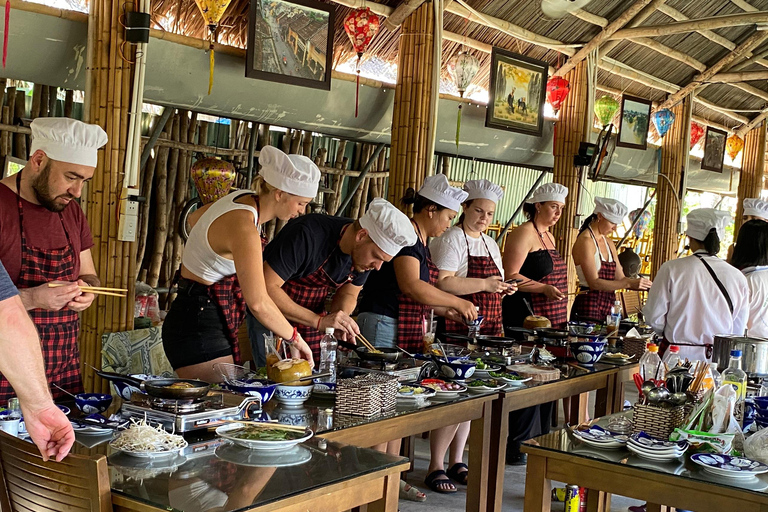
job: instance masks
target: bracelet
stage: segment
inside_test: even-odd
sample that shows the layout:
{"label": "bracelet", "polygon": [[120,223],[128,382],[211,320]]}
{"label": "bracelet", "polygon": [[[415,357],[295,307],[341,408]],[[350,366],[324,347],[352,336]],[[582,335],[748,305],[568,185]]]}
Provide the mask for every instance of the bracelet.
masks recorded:
{"label": "bracelet", "polygon": [[319,318],[316,326],[316,330],[319,331],[320,329],[320,324],[322,320],[322,318],[326,316],[328,314],[324,311],[319,314]]}
{"label": "bracelet", "polygon": [[298,335],[298,331],[296,327],[295,328],[294,326],[292,335],[291,337],[287,342],[289,345],[294,343],[295,342]]}

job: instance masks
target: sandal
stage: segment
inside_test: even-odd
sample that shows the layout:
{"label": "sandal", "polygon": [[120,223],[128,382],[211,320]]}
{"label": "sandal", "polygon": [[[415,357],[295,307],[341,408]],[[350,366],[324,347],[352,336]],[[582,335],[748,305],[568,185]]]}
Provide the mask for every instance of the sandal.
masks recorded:
{"label": "sandal", "polygon": [[463,463],[457,463],[451,466],[447,472],[447,476],[456,482],[462,485],[467,485],[468,481],[468,466]]}
{"label": "sandal", "polygon": [[[400,485],[399,498],[408,500],[416,502],[424,502],[428,496],[413,486],[411,486],[406,482],[404,480],[400,480]],[[406,491],[406,486],[408,488]]]}
{"label": "sandal", "polygon": [[433,491],[438,493],[449,494],[457,492],[457,490],[444,470],[438,470],[429,474],[424,481],[426,486]]}

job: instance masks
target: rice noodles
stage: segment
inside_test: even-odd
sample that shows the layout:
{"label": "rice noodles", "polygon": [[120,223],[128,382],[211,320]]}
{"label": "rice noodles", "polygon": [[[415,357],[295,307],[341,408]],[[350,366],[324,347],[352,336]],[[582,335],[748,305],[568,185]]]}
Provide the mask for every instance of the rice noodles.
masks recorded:
{"label": "rice noodles", "polygon": [[176,451],[185,448],[188,444],[186,440],[181,436],[168,433],[161,426],[153,427],[144,419],[137,422],[132,419],[130,427],[122,432],[118,437],[112,440],[110,444],[113,448],[132,453],[158,453]]}

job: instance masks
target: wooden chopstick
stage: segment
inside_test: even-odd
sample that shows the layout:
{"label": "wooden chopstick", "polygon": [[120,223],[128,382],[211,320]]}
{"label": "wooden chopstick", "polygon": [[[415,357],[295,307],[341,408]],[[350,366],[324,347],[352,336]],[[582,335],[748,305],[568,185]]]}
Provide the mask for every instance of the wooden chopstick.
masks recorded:
{"label": "wooden chopstick", "polygon": [[371,353],[380,353],[381,351],[377,349],[361,334],[357,334],[356,336]]}
{"label": "wooden chopstick", "polygon": [[241,420],[229,419],[222,419],[221,422],[230,423],[238,423],[244,426],[251,426],[263,428],[273,428],[300,432],[304,432],[307,428],[298,426],[283,424],[275,422],[258,422]]}
{"label": "wooden chopstick", "polygon": [[[113,292],[117,293],[118,292],[127,292],[129,289],[117,288],[100,287],[88,286],[80,286],[81,289],[86,289],[90,292],[92,291]],[[68,286],[70,283],[48,283],[48,288],[55,288],[59,287]]]}

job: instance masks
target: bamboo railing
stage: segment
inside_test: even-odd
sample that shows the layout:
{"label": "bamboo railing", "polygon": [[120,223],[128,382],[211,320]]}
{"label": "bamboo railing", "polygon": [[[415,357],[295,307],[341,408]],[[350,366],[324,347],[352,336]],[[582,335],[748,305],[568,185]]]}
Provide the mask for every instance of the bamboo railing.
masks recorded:
{"label": "bamboo railing", "polygon": [[763,180],[765,169],[766,137],[766,124],[764,120],[755,128],[748,132],[745,137],[744,151],[738,187],[738,200],[735,220],[734,241],[742,224],[743,208],[743,199],[748,198],[759,198],[763,187]]}

